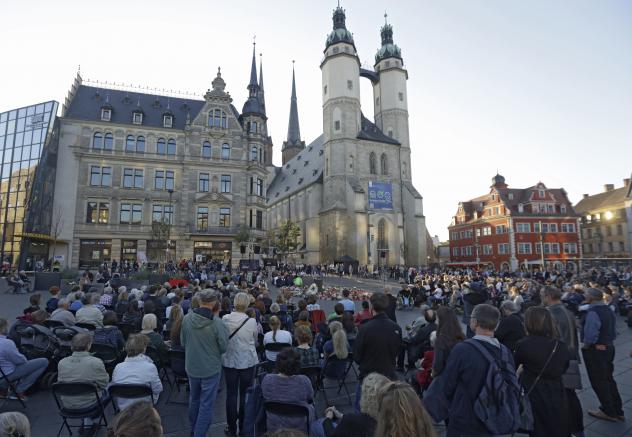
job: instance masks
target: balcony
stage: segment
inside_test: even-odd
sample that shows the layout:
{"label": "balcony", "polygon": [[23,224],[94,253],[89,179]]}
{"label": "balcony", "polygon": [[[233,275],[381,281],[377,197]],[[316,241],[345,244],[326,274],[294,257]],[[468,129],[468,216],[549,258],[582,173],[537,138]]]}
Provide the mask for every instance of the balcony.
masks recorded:
{"label": "balcony", "polygon": [[188,234],[205,235],[213,235],[232,236],[236,235],[239,231],[239,226],[223,227],[217,226],[199,227],[195,225],[190,225],[188,228]]}

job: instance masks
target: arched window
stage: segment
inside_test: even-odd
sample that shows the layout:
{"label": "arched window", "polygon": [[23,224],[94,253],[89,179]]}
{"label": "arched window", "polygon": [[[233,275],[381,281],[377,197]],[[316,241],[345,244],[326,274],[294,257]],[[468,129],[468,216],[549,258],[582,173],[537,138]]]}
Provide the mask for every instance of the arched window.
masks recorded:
{"label": "arched window", "polygon": [[176,153],[176,143],[175,139],[169,139],[167,145],[167,155],[175,155]]}
{"label": "arched window", "polygon": [[128,135],[126,139],[126,148],[125,150],[129,152],[134,152],[136,149],[136,140],[134,136],[132,135]]}
{"label": "arched window", "polygon": [[383,175],[387,175],[388,173],[388,168],[387,157],[385,153],[382,153],[380,161],[381,170],[381,174]]}
{"label": "arched window", "polygon": [[112,150],[113,148],[113,142],[114,144],[113,135],[110,133],[106,133],[104,137],[104,150]]}
{"label": "arched window", "polygon": [[228,143],[224,143],[223,145],[222,143],[222,149],[221,156],[223,160],[228,160],[230,159],[231,151],[230,145]]}
{"label": "arched window", "polygon": [[257,159],[258,154],[258,150],[256,146],[252,146],[251,149],[251,161],[257,161],[258,157]]}
{"label": "arched window", "polygon": [[102,149],[103,147],[103,136],[101,132],[95,132],[93,136],[93,148],[96,149]]}
{"label": "arched window", "polygon": [[136,140],[136,152],[140,153],[144,153],[145,149],[145,137],[143,136],[138,136]]}
{"label": "arched window", "polygon": [[374,152],[371,152],[369,158],[369,165],[370,169],[369,170],[370,174],[377,174],[377,161],[376,156]]}
{"label": "arched window", "polygon": [[162,154],[162,155],[166,154],[166,141],[164,138],[160,138],[157,140],[156,153],[158,154]]}
{"label": "arched window", "polygon": [[386,220],[383,218],[378,221],[378,229],[377,242],[378,256],[385,257],[384,253],[385,253],[388,248],[388,244],[386,230],[387,232],[386,225]]}
{"label": "arched window", "polygon": [[211,143],[207,141],[205,141],[202,146],[202,156],[205,157],[210,158],[212,149],[211,148]]}
{"label": "arched window", "polygon": [[263,163],[263,155],[262,150],[263,149],[259,148],[259,162],[262,163]]}

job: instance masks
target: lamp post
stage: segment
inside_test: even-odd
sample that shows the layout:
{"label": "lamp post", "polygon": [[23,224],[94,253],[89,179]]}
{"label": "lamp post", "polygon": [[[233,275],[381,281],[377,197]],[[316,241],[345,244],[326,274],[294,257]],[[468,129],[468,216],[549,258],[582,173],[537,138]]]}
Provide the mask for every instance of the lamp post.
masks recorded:
{"label": "lamp post", "polygon": [[167,239],[165,251],[165,261],[167,265],[169,258],[169,249],[170,243],[171,229],[173,221],[174,212],[173,211],[172,198],[174,190],[172,189],[168,189],[169,197],[169,216],[167,232]]}
{"label": "lamp post", "polygon": [[545,268],[544,244],[544,233],[542,225],[542,221],[539,221],[540,239],[541,254],[542,274],[544,274]]}

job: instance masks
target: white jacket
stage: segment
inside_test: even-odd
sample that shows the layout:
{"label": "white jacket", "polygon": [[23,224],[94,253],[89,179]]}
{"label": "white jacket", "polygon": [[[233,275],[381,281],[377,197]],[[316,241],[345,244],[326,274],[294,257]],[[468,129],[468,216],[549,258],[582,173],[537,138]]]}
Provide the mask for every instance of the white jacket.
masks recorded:
{"label": "white jacket", "polygon": [[229,336],[247,319],[249,319],[228,342],[228,346],[226,351],[222,357],[222,366],[235,369],[246,369],[255,366],[259,362],[256,351],[256,344],[258,337],[258,328],[256,319],[249,317],[244,313],[234,311],[226,315],[221,319],[227,330]]}
{"label": "white jacket", "polygon": [[[133,357],[127,357],[123,362],[116,365],[112,375],[111,384],[143,384],[150,385],[152,389],[154,403],[157,403],[159,396],[163,389],[163,387],[156,367],[150,358],[143,354]],[[143,400],[150,401],[150,398],[138,399],[117,399],[117,403],[120,409],[124,409],[135,402]]]}

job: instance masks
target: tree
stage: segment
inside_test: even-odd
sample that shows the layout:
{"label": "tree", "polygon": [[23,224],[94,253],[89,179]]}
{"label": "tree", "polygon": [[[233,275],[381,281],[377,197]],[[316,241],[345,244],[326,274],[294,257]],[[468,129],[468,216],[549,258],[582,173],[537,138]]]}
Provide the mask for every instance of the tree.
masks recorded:
{"label": "tree", "polygon": [[243,253],[244,255],[245,251],[246,245],[251,241],[252,237],[250,230],[245,226],[240,225],[237,233],[235,236],[235,240],[239,243],[242,255]]}
{"label": "tree", "polygon": [[52,257],[54,261],[56,250],[57,242],[62,230],[64,222],[63,221],[63,211],[62,206],[58,205],[54,208],[51,220],[51,235],[53,238],[53,248],[52,253],[53,255]]}
{"label": "tree", "polygon": [[159,252],[158,262],[162,261],[162,251],[164,251],[164,260],[166,264],[167,260],[168,239],[170,232],[170,225],[167,220],[163,220],[159,221],[153,221],[151,227],[151,232],[152,240],[159,242],[158,247],[163,250]]}
{"label": "tree", "polygon": [[287,221],[282,223],[279,229],[276,243],[279,254],[283,255],[287,261],[287,255],[297,249],[299,237],[301,236],[301,230],[298,224],[295,223],[288,219]]}

